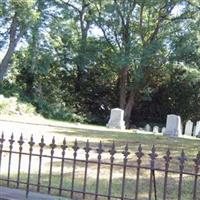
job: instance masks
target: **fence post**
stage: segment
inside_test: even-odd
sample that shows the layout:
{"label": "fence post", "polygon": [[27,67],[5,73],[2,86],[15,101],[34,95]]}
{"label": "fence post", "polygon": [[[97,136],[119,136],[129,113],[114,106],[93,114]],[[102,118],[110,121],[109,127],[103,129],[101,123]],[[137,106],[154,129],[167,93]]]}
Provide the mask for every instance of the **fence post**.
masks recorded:
{"label": "fence post", "polygon": [[182,184],[183,172],[184,168],[184,164],[187,159],[185,155],[184,150],[182,150],[180,158],[179,156],[178,159],[180,164],[179,165],[180,173],[179,171],[179,176],[180,174],[179,178],[178,193],[178,200],[181,200]]}
{"label": "fence post", "polygon": [[138,200],[138,196],[139,184],[140,168],[142,160],[141,158],[145,155],[144,154],[142,151],[141,143],[138,148],[138,152],[135,153],[137,157],[137,170],[136,181],[135,196],[135,200]]}
{"label": "fence post", "polygon": [[102,156],[100,155],[104,152],[101,140],[100,142],[97,149],[96,150],[98,154],[97,160],[98,158],[97,166],[97,170],[96,183],[95,196],[95,200],[99,199],[98,198],[99,183],[100,169],[101,164],[101,160]]}
{"label": "fence post", "polygon": [[116,152],[115,145],[114,141],[111,148],[109,151],[110,155],[111,155],[110,158],[110,174],[109,178],[108,193],[108,200],[112,199],[111,198],[112,190],[112,183],[113,169],[114,158],[115,160],[114,155]]}
{"label": "fence post", "polygon": [[73,157],[74,155],[73,164],[72,178],[71,193],[71,197],[73,200],[74,186],[75,176],[76,162],[77,152],[79,148],[78,146],[77,139],[76,139],[74,143],[74,146],[71,148],[74,150]]}
{"label": "fence post", "polygon": [[198,176],[197,175],[199,171],[200,165],[200,151],[199,151],[195,159],[193,159],[193,160],[195,164],[194,168],[195,166],[195,175],[194,179],[193,194],[193,200],[197,200],[197,194],[196,196],[197,190],[197,182]]}
{"label": "fence post", "polygon": [[121,199],[123,200],[124,198],[124,192],[126,181],[126,170],[127,166],[128,156],[130,153],[128,150],[128,144],[126,144],[124,151],[122,153],[124,157],[123,162],[123,173],[122,184]]}
{"label": "fence post", "polygon": [[155,199],[157,199],[156,189],[155,174],[155,169],[154,171],[155,164],[155,160],[158,155],[157,153],[156,155],[156,149],[154,145],[153,145],[151,153],[149,155],[151,159],[150,164],[150,170],[151,168],[150,174],[150,178],[149,193],[149,200],[151,200],[152,194],[152,180],[154,183],[154,191]]}
{"label": "fence post", "polygon": [[0,139],[0,175],[1,173],[1,165],[2,157],[3,143],[5,141],[4,136],[4,134],[3,131]]}
{"label": "fence post", "polygon": [[13,134],[13,132],[9,141],[10,144],[9,149],[9,155],[8,170],[7,183],[7,187],[9,187],[10,173],[11,163],[12,155],[13,143],[16,141],[12,138],[14,138]]}
{"label": "fence post", "polygon": [[22,152],[23,146],[22,148],[23,142],[24,144],[22,133],[18,142],[19,146],[19,155],[18,164],[18,168],[17,183],[17,188],[19,188],[19,184],[20,176],[21,162]]}
{"label": "fence post", "polygon": [[89,141],[87,140],[85,148],[84,147],[85,153],[85,160],[86,158],[85,163],[85,169],[84,176],[83,191],[83,199],[85,199],[85,195],[87,182],[87,175],[88,165],[89,153],[91,149],[90,146]]}
{"label": "fence post", "polygon": [[44,138],[42,135],[41,142],[39,144],[40,150],[39,159],[39,163],[38,176],[37,191],[38,193],[40,190],[40,186],[41,182],[40,184],[41,177],[41,173],[42,159],[43,149],[46,144],[44,142]]}
{"label": "fence post", "polygon": [[67,147],[66,143],[66,139],[64,137],[63,144],[61,145],[62,153],[62,158],[61,167],[60,182],[59,194],[61,197],[62,193],[63,185],[63,180],[64,168],[64,164],[65,152]]}
{"label": "fence post", "polygon": [[28,143],[30,147],[29,150],[29,163],[28,167],[27,182],[26,193],[26,197],[28,197],[29,190],[30,178],[31,167],[32,153],[34,144],[35,144],[33,140],[33,134],[30,139],[30,142]]}
{"label": "fence post", "polygon": [[167,186],[168,174],[169,164],[172,158],[170,155],[170,150],[168,149],[165,156],[163,157],[165,161],[165,168],[164,183],[164,187],[163,196],[163,200],[167,200],[166,199]]}
{"label": "fence post", "polygon": [[54,149],[55,149],[57,145],[55,143],[55,137],[53,137],[52,142],[50,145],[51,149],[50,165],[49,176],[48,192],[49,195],[51,191],[51,187],[52,175],[53,161]]}

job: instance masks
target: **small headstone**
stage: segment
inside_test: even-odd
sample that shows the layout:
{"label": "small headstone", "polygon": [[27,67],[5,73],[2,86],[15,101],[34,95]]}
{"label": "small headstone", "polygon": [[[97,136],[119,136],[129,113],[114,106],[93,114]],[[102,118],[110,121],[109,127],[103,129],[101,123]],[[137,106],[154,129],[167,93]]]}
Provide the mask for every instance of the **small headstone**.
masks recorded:
{"label": "small headstone", "polygon": [[195,136],[199,135],[200,133],[200,121],[197,121],[195,130],[194,135]]}
{"label": "small headstone", "polygon": [[193,126],[193,122],[190,120],[189,119],[186,123],[185,127],[185,131],[184,134],[188,136],[191,136],[192,134]]}
{"label": "small headstone", "polygon": [[153,133],[159,133],[159,127],[158,126],[154,126],[153,129]]}
{"label": "small headstone", "polygon": [[166,128],[164,126],[161,131],[164,135],[165,133]]}
{"label": "small headstone", "polygon": [[178,116],[173,114],[169,114],[171,115],[167,115],[167,119],[166,126],[165,135],[172,136],[178,136],[182,135],[182,127],[181,120],[180,116]]}
{"label": "small headstone", "polygon": [[123,110],[118,108],[115,108],[111,110],[110,118],[107,125],[108,128],[114,128],[121,129],[125,129],[124,115],[124,111]]}
{"label": "small headstone", "polygon": [[145,131],[146,131],[150,132],[151,130],[151,126],[148,124],[146,124],[145,129],[144,127]]}
{"label": "small headstone", "polygon": [[194,124],[192,135],[195,136],[196,126]]}

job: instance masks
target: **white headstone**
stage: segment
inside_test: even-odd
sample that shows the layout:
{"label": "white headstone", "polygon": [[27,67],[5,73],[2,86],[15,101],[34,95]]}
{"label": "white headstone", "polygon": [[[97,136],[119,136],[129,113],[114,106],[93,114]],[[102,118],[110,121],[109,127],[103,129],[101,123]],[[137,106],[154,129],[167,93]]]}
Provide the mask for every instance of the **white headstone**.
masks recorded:
{"label": "white headstone", "polygon": [[194,135],[195,136],[199,135],[200,131],[200,121],[197,121],[195,130]]}
{"label": "white headstone", "polygon": [[151,127],[148,123],[147,125],[146,123],[145,130],[146,131],[150,132],[151,131]]}
{"label": "white headstone", "polygon": [[167,115],[167,119],[166,126],[165,135],[172,136],[178,136],[182,135],[182,127],[181,120],[180,116],[178,116],[173,114],[169,114],[171,115]]}
{"label": "white headstone", "polygon": [[159,127],[158,126],[154,126],[153,129],[153,133],[159,133]]}
{"label": "white headstone", "polygon": [[3,100],[4,99],[4,95],[1,94],[0,96],[0,100]]}
{"label": "white headstone", "polygon": [[165,133],[166,128],[164,126],[161,131],[164,135]]}
{"label": "white headstone", "polygon": [[185,127],[185,131],[184,134],[188,136],[191,136],[192,134],[193,126],[193,122],[190,120],[189,119],[186,123]]}
{"label": "white headstone", "polygon": [[115,108],[111,110],[110,118],[107,125],[108,128],[114,128],[121,129],[125,129],[124,115],[124,111],[123,110],[118,108]]}

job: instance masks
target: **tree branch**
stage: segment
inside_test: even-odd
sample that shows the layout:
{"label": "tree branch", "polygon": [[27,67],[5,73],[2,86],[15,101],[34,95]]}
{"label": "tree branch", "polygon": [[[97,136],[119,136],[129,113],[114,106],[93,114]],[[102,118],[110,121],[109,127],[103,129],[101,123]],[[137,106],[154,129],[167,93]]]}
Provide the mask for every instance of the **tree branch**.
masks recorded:
{"label": "tree branch", "polygon": [[114,30],[114,34],[117,45],[120,50],[121,48],[120,41],[119,41],[116,30]]}
{"label": "tree branch", "polygon": [[96,4],[95,5],[98,15],[98,17],[99,21],[98,19],[97,24],[103,33],[105,39],[112,49],[115,50],[115,49],[112,43],[107,36],[106,33],[105,29],[103,27],[102,23],[100,22],[101,18],[101,12]]}
{"label": "tree branch", "polygon": [[122,22],[122,25],[125,26],[126,24],[124,20],[124,17],[121,12],[119,6],[117,2],[117,0],[114,0],[115,4],[116,4],[116,8]]}
{"label": "tree branch", "polygon": [[143,26],[143,15],[144,3],[142,3],[140,11],[140,33],[143,46],[144,46],[144,42],[145,44],[144,39]]}
{"label": "tree branch", "polygon": [[81,12],[78,8],[73,5],[74,4],[68,3],[71,1],[69,0],[68,2],[64,2],[62,1],[64,4],[68,6],[73,8],[75,10],[80,13]]}
{"label": "tree branch", "polygon": [[[169,8],[167,2],[164,7],[160,8],[157,21],[156,26],[154,30],[150,36],[148,40],[150,43],[154,40],[158,33],[160,26],[160,25],[162,22],[163,21],[166,19],[171,12],[175,6],[175,4],[170,7]],[[163,16],[162,10],[166,8],[167,10],[167,11]]]}

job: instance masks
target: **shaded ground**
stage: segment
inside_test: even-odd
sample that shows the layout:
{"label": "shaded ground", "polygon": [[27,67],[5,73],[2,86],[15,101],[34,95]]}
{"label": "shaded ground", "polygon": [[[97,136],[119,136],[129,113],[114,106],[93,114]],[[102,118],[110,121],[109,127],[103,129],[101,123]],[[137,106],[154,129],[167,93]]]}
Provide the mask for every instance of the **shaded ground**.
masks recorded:
{"label": "shaded ground", "polygon": [[188,156],[194,156],[199,149],[200,139],[190,137],[190,139],[169,137],[153,134],[142,134],[138,133],[136,134],[134,130],[130,130],[120,131],[100,126],[86,125],[75,123],[60,122],[51,120],[47,120],[39,117],[31,118],[16,117],[0,116],[0,131],[4,131],[5,137],[9,138],[13,131],[15,138],[17,138],[23,133],[25,140],[29,140],[31,134],[33,134],[35,141],[39,142],[42,135],[45,137],[46,143],[50,143],[54,135],[57,143],[61,143],[64,137],[68,140],[66,141],[70,143],[76,139],[82,144],[88,139],[95,146],[101,139],[106,145],[115,141],[118,148],[121,148],[124,144],[128,143],[131,150],[135,151],[140,143],[143,145],[144,149],[149,150],[151,149],[152,145],[156,145],[159,151],[164,152],[168,148],[175,152],[179,152],[184,148]]}
{"label": "shaded ground", "polygon": [[[78,138],[78,146],[82,148],[77,152],[80,159],[85,159],[85,153],[82,149],[85,145],[86,140],[90,139],[90,144],[93,149],[89,160],[96,160],[97,156],[95,151],[100,140],[103,142],[103,147],[105,151],[104,155],[102,159],[107,162],[110,162],[109,150],[114,139],[116,144],[116,148],[119,153],[115,157],[115,163],[123,163],[123,157],[121,153],[124,149],[124,145],[128,142],[130,154],[128,158],[128,164],[136,164],[137,159],[135,155],[139,144],[142,144],[143,150],[145,153],[143,160],[143,165],[149,165],[149,154],[153,145],[156,145],[157,152],[159,155],[156,162],[158,167],[164,167],[164,161],[163,157],[168,148],[170,148],[173,159],[171,166],[174,169],[179,170],[178,158],[183,148],[188,158],[185,165],[185,171],[194,171],[194,163],[192,159],[195,158],[197,153],[200,149],[200,140],[196,139],[170,138],[159,135],[135,133],[133,130],[123,131],[110,130],[104,127],[68,123],[45,120],[40,118],[30,119],[19,119],[4,118],[0,123],[0,127],[4,130],[6,138],[9,139],[11,132],[14,132],[15,137],[18,138],[23,131],[26,144],[27,143],[32,133],[36,144],[35,152],[39,152],[38,143],[42,135],[44,135],[45,141],[48,145],[51,141],[53,135],[56,139],[56,144],[61,145],[63,138],[66,137],[68,148],[66,155],[72,158],[73,154],[72,147],[74,139]],[[121,196],[121,194],[123,167],[114,167],[113,176],[113,181],[112,194]],[[150,170],[141,170],[140,193],[139,199],[144,200],[148,200],[149,178]],[[136,170],[132,168],[127,169],[126,184],[126,196],[133,198],[136,178]],[[167,192],[169,200],[177,200],[177,195],[179,174],[170,174]],[[97,164],[93,163],[88,166],[88,177],[87,192],[94,192],[96,184]],[[101,179],[99,184],[100,188],[98,192],[106,194],[108,191],[109,174],[110,170],[109,166],[102,166],[100,174]],[[184,176],[182,196],[184,200],[188,200],[192,199],[193,183],[194,177],[190,176]],[[84,170],[85,164],[77,162],[75,177],[75,189],[82,190],[83,186]],[[60,181],[60,174],[61,160],[57,159],[54,159],[53,166],[53,176],[52,183],[55,187],[59,187]],[[69,161],[65,162],[64,179],[64,188],[71,188],[72,167],[73,163]],[[162,199],[164,173],[156,172],[156,180],[158,199]],[[43,163],[42,180],[43,184],[48,185],[49,167],[50,160],[48,159]],[[37,174],[38,158],[32,161],[35,164],[31,171],[31,182],[37,183]],[[18,157],[15,155],[14,160],[15,165],[12,165],[12,178],[16,179]],[[21,179],[26,182],[27,156],[23,162],[24,172],[21,175]],[[200,199],[200,182],[197,183],[198,198]],[[81,195],[75,195],[73,199],[82,199]],[[61,150],[55,152],[57,156],[61,156]],[[6,177],[7,163],[4,163],[5,175]],[[48,146],[45,153],[50,154],[50,149]],[[52,191],[52,194],[58,195],[58,191]],[[63,195],[69,196],[71,194],[67,193]],[[92,199],[89,196],[85,199]],[[9,122],[8,120],[16,121],[14,122]],[[4,158],[9,156],[4,154]],[[10,185],[15,187],[15,183]],[[9,147],[8,142],[5,146]],[[13,148],[18,148],[17,145]]]}

